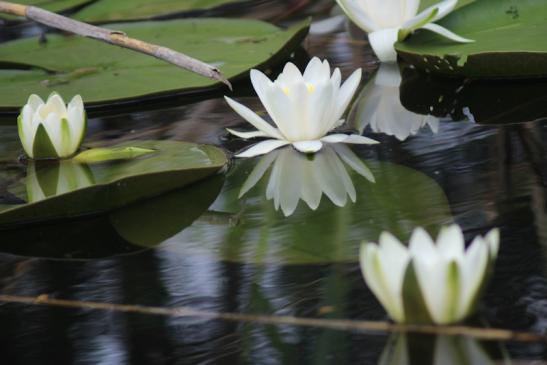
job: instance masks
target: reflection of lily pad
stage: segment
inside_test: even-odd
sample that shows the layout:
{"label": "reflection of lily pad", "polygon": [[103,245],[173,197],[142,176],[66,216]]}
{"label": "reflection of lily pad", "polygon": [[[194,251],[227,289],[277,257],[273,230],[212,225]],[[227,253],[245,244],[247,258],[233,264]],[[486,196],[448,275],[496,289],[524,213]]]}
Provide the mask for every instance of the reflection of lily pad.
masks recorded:
{"label": "reflection of lily pad", "polygon": [[455,11],[438,23],[463,37],[474,39],[475,43],[461,44],[449,41],[428,31],[421,31],[404,41],[396,44],[397,53],[406,61],[422,69],[435,73],[483,78],[547,76],[547,43],[544,38],[547,31],[547,2],[543,0],[480,0]]}
{"label": "reflection of lily pad", "polygon": [[193,184],[187,187],[115,210],[111,213],[75,220],[34,225],[31,229],[22,229],[4,230],[0,232],[0,251],[21,256],[67,259],[91,259],[108,257],[139,251],[147,247],[152,247],[181,231],[190,224],[207,209],[217,196],[222,186],[223,177],[219,175],[205,180],[203,183]]}
{"label": "reflection of lily pad", "polygon": [[[88,106],[102,106],[117,103],[206,91],[219,85],[214,81],[181,69],[154,58],[92,40],[74,36],[48,35],[47,42],[42,45],[37,37],[9,42],[0,46],[0,111],[14,111],[21,107],[31,93],[45,96],[56,90],[64,97],[68,98],[80,93]],[[308,23],[303,23],[288,30],[282,30],[268,23],[252,20],[222,19],[186,19],[173,21],[155,22],[143,22],[127,24],[109,24],[110,28],[125,32],[131,36],[175,49],[219,67],[228,79],[245,76],[250,68],[263,68],[273,64],[286,57],[296,48],[307,33]]]}
{"label": "reflection of lily pad", "polygon": [[70,161],[45,162],[29,166],[27,176],[11,186],[9,190],[15,195],[30,200],[26,205],[0,205],[0,226],[4,227],[48,220],[61,219],[109,211],[143,199],[149,198],[190,184],[213,174],[220,170],[227,162],[225,154],[217,147],[180,142],[164,141],[135,141],[118,145],[118,147],[131,146],[153,149],[158,152],[129,160],[83,165],[69,166],[78,163]]}
{"label": "reflection of lily pad", "polygon": [[429,113],[439,117],[449,116],[455,120],[467,119],[477,123],[492,124],[503,124],[527,122],[547,117],[547,79],[493,81],[489,80],[476,80],[470,81],[434,76],[414,69],[406,68],[403,73],[403,79],[400,96],[402,104],[408,109],[416,113],[424,114]]}
{"label": "reflection of lily pad", "polygon": [[[238,160],[218,200],[211,208],[219,218],[212,220],[207,217],[200,218],[188,229],[166,241],[167,249],[196,254],[218,256],[218,259],[239,262],[270,262],[294,264],[341,262],[353,262],[358,260],[358,247],[363,240],[376,240],[382,230],[390,231],[407,241],[413,228],[422,225],[434,234],[441,224],[449,223],[452,219],[446,196],[434,180],[419,172],[399,165],[364,161],[374,176],[375,184],[348,168],[356,193],[356,204],[348,200],[344,207],[338,207],[325,197],[315,212],[301,202],[291,216],[285,218],[281,211],[276,211],[273,202],[267,198],[267,191],[274,188],[268,184],[268,173],[239,201],[238,196],[245,181],[257,160]],[[333,185],[330,189],[339,189]],[[339,184],[335,179],[332,183]]]}
{"label": "reflection of lily pad", "polygon": [[73,17],[79,20],[87,22],[106,22],[150,19],[176,15],[181,16],[186,13],[193,12],[202,11],[228,4],[243,1],[231,0],[132,0],[97,0],[76,13]]}

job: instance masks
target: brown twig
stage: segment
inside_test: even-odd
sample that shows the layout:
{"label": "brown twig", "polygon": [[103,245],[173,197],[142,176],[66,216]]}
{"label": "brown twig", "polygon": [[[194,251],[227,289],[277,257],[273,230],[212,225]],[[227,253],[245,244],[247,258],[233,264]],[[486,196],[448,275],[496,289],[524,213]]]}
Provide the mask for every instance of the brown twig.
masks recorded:
{"label": "brown twig", "polygon": [[95,26],[68,18],[33,6],[29,6],[2,1],[0,1],[0,13],[5,13],[26,18],[47,26],[65,31],[125,48],[149,55],[182,68],[198,74],[221,82],[225,84],[231,89],[231,84],[224,76],[219,69],[203,62],[171,49],[142,41],[137,39],[131,38],[122,32],[111,30]]}
{"label": "brown twig", "polygon": [[389,333],[394,332],[457,336],[469,336],[480,340],[499,341],[535,342],[547,343],[547,337],[539,333],[523,332],[518,332],[502,329],[459,326],[442,326],[400,325],[387,322],[355,320],[313,318],[237,313],[218,312],[201,310],[188,307],[155,307],[125,304],[115,304],[96,302],[67,300],[51,298],[45,294],[37,297],[32,297],[0,294],[0,302],[33,305],[40,305],[56,307],[135,313],[146,315],[157,315],[173,317],[192,317],[210,320],[214,319],[235,322],[246,322],[271,325],[286,325],[306,327],[313,327],[345,331],[355,331]]}

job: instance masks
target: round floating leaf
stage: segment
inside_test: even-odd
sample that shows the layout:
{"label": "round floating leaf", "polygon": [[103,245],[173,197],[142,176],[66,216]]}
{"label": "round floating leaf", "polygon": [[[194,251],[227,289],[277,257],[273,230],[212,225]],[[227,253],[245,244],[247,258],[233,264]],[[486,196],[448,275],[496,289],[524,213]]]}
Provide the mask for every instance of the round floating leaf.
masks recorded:
{"label": "round floating leaf", "polygon": [[[141,102],[146,99],[211,91],[220,85],[216,82],[151,57],[81,37],[61,35],[48,35],[46,43],[41,43],[37,37],[9,42],[0,46],[0,111],[16,112],[26,101],[29,95],[34,93],[44,97],[56,90],[65,98],[69,99],[76,94],[81,94],[88,108],[107,106],[114,103]],[[307,34],[308,22],[297,25],[287,30],[282,30],[270,24],[259,21],[231,19],[187,19],[159,22],[143,22],[127,24],[110,24],[109,28],[125,32],[133,37],[172,48],[216,66],[232,81],[238,77],[246,77],[251,68],[266,68],[289,56]]]}
{"label": "round floating leaf", "polygon": [[106,212],[141,200],[159,195],[188,185],[218,172],[227,162],[224,152],[216,147],[189,143],[168,141],[134,141],[115,146],[121,148],[131,146],[139,148],[155,150],[154,154],[148,154],[132,159],[117,161],[111,161],[89,165],[80,164],[72,160],[29,162],[26,176],[8,187],[8,191],[15,196],[27,200],[27,204],[8,204],[0,205],[0,228],[4,229],[31,223],[70,218]]}
{"label": "round floating leaf", "polygon": [[171,16],[181,16],[187,13],[202,11],[219,7],[223,5],[243,2],[243,0],[183,0],[98,0],[79,11],[72,17],[82,21],[95,23],[100,22],[108,22],[133,20],[141,20]]}
{"label": "round floating leaf", "polygon": [[[215,256],[216,259],[237,262],[254,263],[269,262],[279,264],[310,264],[357,261],[359,257],[359,248],[363,240],[376,241],[382,231],[390,231],[406,242],[415,226],[425,226],[431,233],[435,233],[439,227],[452,221],[449,205],[444,192],[434,180],[415,170],[391,163],[363,161],[374,177],[375,183],[352,170],[358,167],[355,160],[343,158],[350,181],[336,178],[334,171],[326,167],[323,173],[314,168],[312,160],[305,171],[295,171],[297,166],[287,166],[288,160],[278,160],[261,179],[257,176],[264,167],[262,162],[272,157],[267,155],[261,158],[252,160],[239,160],[229,176],[221,194],[206,216],[201,217],[190,227],[165,242],[165,249],[192,255]],[[343,208],[333,204],[328,196],[323,195],[316,211],[312,210],[302,200],[292,215],[285,217],[280,208],[277,212],[273,201],[266,196],[289,193],[285,197],[292,195],[295,185],[309,201],[319,185],[330,197],[351,194],[353,185],[356,199],[355,204],[348,198]],[[317,187],[302,183],[300,172],[316,177]],[[258,183],[239,198],[243,187],[248,188],[246,182],[259,178]],[[270,182],[273,174],[282,179],[275,183]],[[291,179],[296,180],[296,184],[284,183]],[[293,177],[287,177],[287,173],[293,173]],[[337,170],[336,175],[344,173]],[[328,167],[336,165],[332,162]]]}
{"label": "round floating leaf", "polygon": [[403,42],[396,43],[397,52],[404,60],[417,67],[435,73],[481,78],[534,77],[547,75],[547,43],[544,38],[547,33],[547,2],[543,0],[479,0],[459,9],[437,23],[461,36],[475,40],[474,43],[461,44],[453,42],[426,30],[420,30]]}

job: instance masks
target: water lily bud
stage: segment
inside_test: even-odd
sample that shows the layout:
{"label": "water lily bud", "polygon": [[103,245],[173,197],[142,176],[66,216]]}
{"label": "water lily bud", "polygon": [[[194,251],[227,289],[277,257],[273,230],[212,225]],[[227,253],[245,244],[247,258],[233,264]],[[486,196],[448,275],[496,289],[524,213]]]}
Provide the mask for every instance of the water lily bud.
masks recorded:
{"label": "water lily bud", "polygon": [[56,93],[52,93],[45,103],[38,95],[31,95],[22,110],[18,118],[18,128],[20,140],[27,155],[32,159],[50,159],[71,157],[79,148],[83,140],[86,129],[86,116],[82,98],[77,94],[67,106],[60,95]]}
{"label": "water lily bud", "polygon": [[93,175],[90,169],[87,165],[80,164],[71,160],[65,160],[61,161],[57,161],[38,166],[39,162],[30,161],[27,167],[26,187],[28,203],[31,203],[46,199],[46,198],[61,195],[66,193],[93,185],[94,181]]}
{"label": "water lily bud", "polygon": [[304,153],[314,153],[320,150],[325,143],[374,144],[379,142],[363,136],[354,134],[350,135],[338,133],[328,135],[332,131],[344,123],[342,117],[353,97],[359,85],[361,78],[361,69],[357,70],[342,84],[341,73],[337,67],[331,74],[331,68],[328,62],[315,57],[309,63],[303,75],[293,63],[287,63],[283,71],[274,82],[258,70],[251,70],[251,79],[254,89],[275,125],[273,126],[258,115],[243,105],[227,97],[225,98],[230,106],[242,117],[255,127],[258,131],[246,132],[240,132],[228,129],[230,133],[242,138],[266,137],[270,138],[253,146],[235,157],[250,157],[265,154],[283,146],[291,145],[297,150]]}
{"label": "water lily bud", "polygon": [[394,45],[398,41],[403,40],[414,31],[421,28],[429,30],[453,41],[463,43],[473,42],[473,41],[459,36],[440,26],[433,23],[441,19],[454,10],[457,4],[457,0],[444,0],[418,13],[420,6],[420,0],[337,0],[338,4],[350,19],[358,26],[369,34],[369,41],[375,53],[382,62],[396,62],[397,56]]}
{"label": "water lily bud", "polygon": [[427,232],[421,228],[415,228],[408,248],[392,235],[385,232],[380,236],[379,245],[372,243],[364,243],[361,248],[360,258],[362,273],[367,284],[393,320],[400,323],[449,325],[460,322],[473,313],[481,293],[485,285],[497,256],[499,244],[499,232],[496,228],[483,237],[477,236],[466,251],[463,234],[459,226],[453,225],[442,229],[435,244]]}

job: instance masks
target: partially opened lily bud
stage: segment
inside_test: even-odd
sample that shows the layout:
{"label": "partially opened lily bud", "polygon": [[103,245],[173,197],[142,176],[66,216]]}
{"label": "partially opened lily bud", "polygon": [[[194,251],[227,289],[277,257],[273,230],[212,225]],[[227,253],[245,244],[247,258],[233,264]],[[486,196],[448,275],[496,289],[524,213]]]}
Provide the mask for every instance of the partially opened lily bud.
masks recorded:
{"label": "partially opened lily bud", "polygon": [[90,186],[94,183],[93,175],[90,169],[87,165],[77,163],[71,160],[57,161],[42,166],[36,165],[41,162],[30,161],[27,167],[26,189],[28,202],[33,203],[51,197],[68,193],[72,191]]}
{"label": "partially opened lily bud", "polygon": [[52,93],[45,103],[38,95],[31,95],[18,118],[18,128],[20,140],[27,155],[33,159],[50,159],[71,157],[79,148],[83,140],[86,129],[86,116],[82,98],[77,94],[67,106],[60,95]]}
{"label": "partially opened lily bud", "polygon": [[429,323],[444,325],[458,323],[473,313],[498,253],[499,241],[499,230],[491,230],[485,237],[477,236],[466,251],[463,234],[459,226],[455,225],[441,229],[436,245],[424,229],[418,228],[414,231],[408,248],[392,235],[385,232],[381,234],[379,245],[372,243],[363,243],[360,258],[363,275],[367,284],[393,320],[397,322],[414,324]]}
{"label": "partially opened lily bud", "polygon": [[419,13],[420,5],[420,0],[336,0],[340,6],[347,15],[355,24],[368,33],[371,46],[378,57],[383,62],[395,62],[397,57],[394,45],[397,41],[402,41],[416,29],[427,29],[453,41],[465,43],[474,41],[459,36],[440,26],[432,23],[441,19],[453,11],[457,4],[457,0],[443,0]]}

